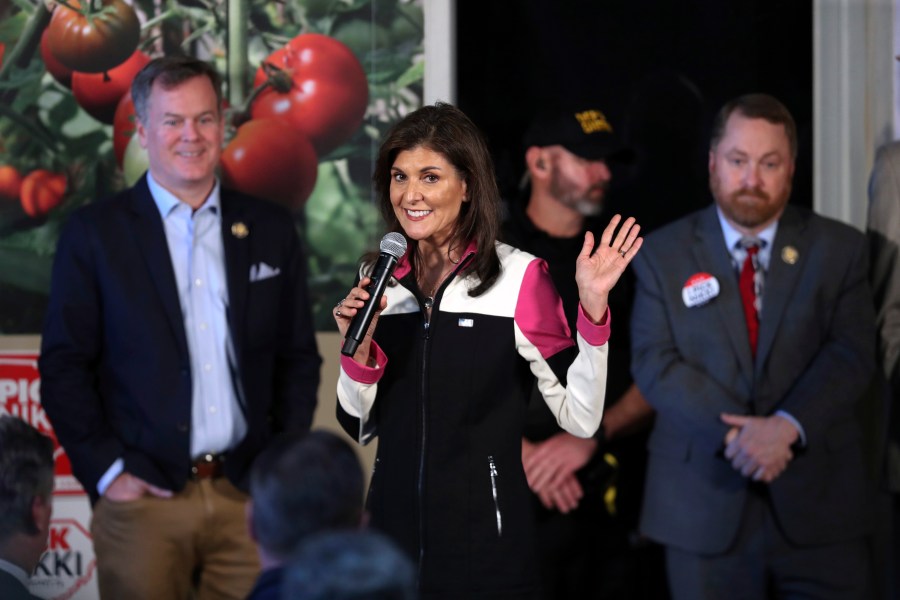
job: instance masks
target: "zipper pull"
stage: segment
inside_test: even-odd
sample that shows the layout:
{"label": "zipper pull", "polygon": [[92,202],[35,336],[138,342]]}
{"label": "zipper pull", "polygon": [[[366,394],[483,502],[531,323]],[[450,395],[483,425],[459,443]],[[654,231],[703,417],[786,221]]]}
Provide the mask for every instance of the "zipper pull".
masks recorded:
{"label": "zipper pull", "polygon": [[493,455],[489,455],[489,466],[493,499],[495,508],[498,537],[502,537],[502,515],[500,509],[497,485],[498,472],[495,463]]}

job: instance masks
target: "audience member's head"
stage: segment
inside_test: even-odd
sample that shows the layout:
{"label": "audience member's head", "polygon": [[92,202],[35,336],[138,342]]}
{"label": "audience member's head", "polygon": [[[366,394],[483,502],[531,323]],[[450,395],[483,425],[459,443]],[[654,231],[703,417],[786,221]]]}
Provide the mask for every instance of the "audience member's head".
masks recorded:
{"label": "audience member's head", "polygon": [[251,535],[259,546],[263,569],[278,566],[295,550],[301,540],[314,533],[326,530],[359,528],[363,518],[363,475],[359,460],[350,444],[336,434],[323,430],[317,430],[301,436],[285,436],[274,441],[256,460],[252,468],[250,485],[251,501],[248,506],[248,516]]}
{"label": "audience member's head", "polygon": [[282,600],[412,600],[417,598],[415,572],[412,562],[386,537],[372,530],[345,531],[319,533],[303,542],[287,564],[282,587]]}
{"label": "audience member's head", "polygon": [[27,572],[31,572],[47,545],[52,507],[51,500],[54,478],[53,444],[51,439],[20,419],[3,414],[0,418],[0,558],[17,565]]}

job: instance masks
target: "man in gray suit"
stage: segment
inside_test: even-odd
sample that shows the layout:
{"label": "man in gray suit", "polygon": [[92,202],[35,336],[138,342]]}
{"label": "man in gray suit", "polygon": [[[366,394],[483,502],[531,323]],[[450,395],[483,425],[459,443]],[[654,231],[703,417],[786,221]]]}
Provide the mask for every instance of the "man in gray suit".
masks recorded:
{"label": "man in gray suit", "polygon": [[668,578],[674,599],[796,598],[862,598],[866,593],[868,561],[864,539],[868,493],[858,411],[860,399],[875,370],[875,330],[871,294],[867,285],[867,250],[864,235],[850,227],[788,204],[797,148],[796,126],[788,110],[770,95],[754,94],[735,98],[721,109],[714,123],[709,156],[710,187],[716,203],[651,234],[634,264],[638,285],[632,320],[633,371],[638,387],[658,413],[649,444],[650,455],[641,531],[666,546]]}
{"label": "man in gray suit", "polygon": [[870,243],[870,277],[876,309],[876,324],[879,335],[879,357],[886,382],[884,400],[886,404],[884,434],[886,435],[883,462],[883,480],[881,488],[881,527],[876,530],[876,547],[883,553],[877,557],[885,562],[878,565],[883,583],[890,591],[889,598],[900,598],[900,412],[897,408],[900,397],[900,141],[895,140],[879,148],[870,178],[867,232]]}

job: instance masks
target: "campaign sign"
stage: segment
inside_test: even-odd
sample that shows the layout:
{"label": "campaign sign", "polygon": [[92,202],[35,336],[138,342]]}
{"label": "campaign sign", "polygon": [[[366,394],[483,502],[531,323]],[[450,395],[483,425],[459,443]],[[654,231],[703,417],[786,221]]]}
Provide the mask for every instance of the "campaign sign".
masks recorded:
{"label": "campaign sign", "polygon": [[[51,522],[51,527],[48,548],[44,553],[31,576],[30,590],[33,594],[49,600],[93,600],[98,598],[96,579],[96,563],[90,534],[87,525],[89,521],[89,507],[85,507],[88,518],[84,519],[82,514],[76,518],[61,516],[57,518],[57,513],[78,514],[82,512],[77,506],[69,506],[75,499],[64,500],[54,503],[54,517]],[[85,499],[77,499],[83,503]]]}
{"label": "campaign sign", "polygon": [[89,528],[91,508],[86,494],[73,475],[70,463],[63,449],[59,444],[40,401],[40,384],[36,352],[0,352],[0,414],[9,414],[20,418],[54,439],[55,483],[52,520],[48,548],[42,556],[31,577],[30,587],[33,594],[49,600],[96,600],[98,596],[95,571],[96,563]]}
{"label": "campaign sign", "polygon": [[0,352],[0,414],[7,413],[22,419],[49,436],[54,440],[55,475],[55,495],[85,495],[84,491],[73,475],[69,459],[58,442],[40,402],[40,381],[37,366],[37,353],[18,353]]}

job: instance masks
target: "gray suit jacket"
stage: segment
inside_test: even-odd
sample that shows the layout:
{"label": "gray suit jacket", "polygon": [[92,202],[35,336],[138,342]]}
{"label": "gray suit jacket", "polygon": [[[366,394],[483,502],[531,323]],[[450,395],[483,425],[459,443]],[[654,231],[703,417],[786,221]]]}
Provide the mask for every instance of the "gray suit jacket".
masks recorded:
{"label": "gray suit jacket", "polygon": [[871,280],[877,308],[877,324],[881,335],[883,366],[885,373],[890,376],[896,373],[900,359],[900,255],[898,251],[900,247],[900,142],[894,142],[879,149],[871,176],[869,190],[870,199],[867,228],[871,242]]}
{"label": "gray suit jacket", "polygon": [[888,448],[886,453],[885,470],[887,486],[893,493],[900,493],[900,414],[900,410],[890,410],[900,397],[900,141],[887,144],[879,149],[869,183],[869,206],[867,231],[870,242],[870,276],[876,308],[876,323],[879,334],[879,354],[884,375],[891,385],[885,395],[886,429]]}
{"label": "gray suit jacket", "polygon": [[[789,205],[779,222],[764,292],[756,363],[751,356],[735,271],[713,204],[650,235],[633,264],[638,281],[632,324],[633,351],[632,370],[640,390],[658,412],[649,444],[650,453],[641,528],[650,538],[694,552],[714,553],[726,550],[738,528],[749,483],[721,454],[727,427],[719,420],[722,413],[769,415],[784,409],[801,422],[807,437],[807,447],[799,448],[785,472],[769,486],[773,505],[786,536],[801,545],[858,537],[866,528],[864,511],[867,495],[858,404],[875,368],[875,331],[871,295],[866,282],[867,253],[864,236],[853,228]],[[720,294],[705,304],[688,308],[682,298],[684,283],[696,273],[707,273],[719,280]]]}

